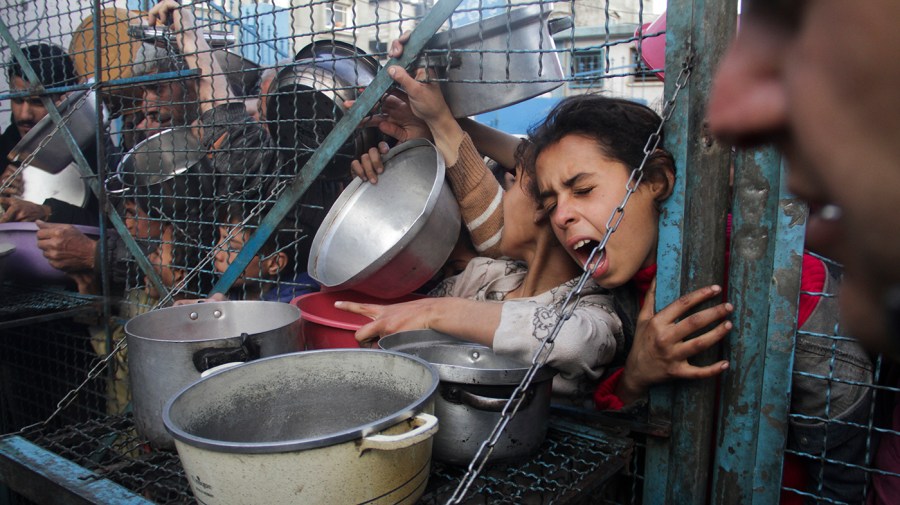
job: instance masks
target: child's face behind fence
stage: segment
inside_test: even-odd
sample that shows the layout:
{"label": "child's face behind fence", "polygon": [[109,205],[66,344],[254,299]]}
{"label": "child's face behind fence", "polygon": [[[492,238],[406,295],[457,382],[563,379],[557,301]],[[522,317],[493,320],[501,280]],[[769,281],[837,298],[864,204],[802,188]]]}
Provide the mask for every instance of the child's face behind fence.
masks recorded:
{"label": "child's face behind fence", "polygon": [[[246,229],[237,225],[219,226],[219,241],[216,247],[214,266],[217,272],[224,273],[235,260],[247,241],[252,235],[252,230]],[[253,258],[233,285],[235,287],[256,283],[258,279],[273,278],[279,273],[284,266],[279,260],[287,257],[282,253],[277,253],[264,258],[258,255]]]}
{"label": "child's face behind fence", "polygon": [[[166,226],[162,233],[161,242],[157,248],[148,255],[148,259],[164,286],[168,289],[174,288],[181,280],[184,276],[184,270],[177,268],[174,264],[174,229],[170,226]],[[161,294],[156,289],[154,285],[145,276],[145,283],[147,287],[147,291],[150,296],[156,298],[160,298]]]}
{"label": "child's face behind fence", "polygon": [[[570,134],[544,149],[538,156],[535,164],[541,208],[548,212],[555,234],[573,259],[580,265],[584,265],[593,249],[605,235],[607,221],[625,196],[625,187],[631,172],[622,162],[612,160],[601,151],[595,140],[582,135]],[[637,271],[654,263],[658,236],[658,220],[657,201],[666,197],[670,184],[647,182],[641,184],[628,202],[620,225],[607,244],[606,251],[592,278],[602,287],[613,288],[627,283]]]}

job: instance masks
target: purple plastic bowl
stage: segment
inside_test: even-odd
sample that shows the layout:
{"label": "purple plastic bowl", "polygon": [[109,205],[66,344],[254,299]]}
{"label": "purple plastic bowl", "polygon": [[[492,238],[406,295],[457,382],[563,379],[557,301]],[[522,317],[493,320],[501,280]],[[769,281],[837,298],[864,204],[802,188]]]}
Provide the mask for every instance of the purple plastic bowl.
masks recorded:
{"label": "purple plastic bowl", "polygon": [[[36,233],[39,227],[34,223],[0,223],[0,243],[8,243],[15,246],[15,251],[3,259],[3,280],[10,279],[64,283],[68,278],[64,272],[51,266],[37,245]],[[96,240],[99,236],[99,228],[95,227],[75,225],[77,229],[86,235]]]}

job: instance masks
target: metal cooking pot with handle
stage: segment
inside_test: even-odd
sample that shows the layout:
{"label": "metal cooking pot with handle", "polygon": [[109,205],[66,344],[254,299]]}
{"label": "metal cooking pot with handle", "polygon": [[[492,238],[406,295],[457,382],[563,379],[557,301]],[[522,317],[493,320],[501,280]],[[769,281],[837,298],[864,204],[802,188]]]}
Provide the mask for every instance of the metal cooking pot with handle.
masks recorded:
{"label": "metal cooking pot with handle", "polygon": [[562,85],[564,78],[552,34],[572,27],[571,18],[548,19],[552,11],[544,4],[513,9],[505,13],[436,34],[426,45],[426,57],[419,62],[434,69],[441,80],[442,93],[454,116],[458,118],[471,116],[503,108],[546,93]]}
{"label": "metal cooking pot with handle", "polygon": [[[359,48],[344,42],[327,40],[313,42],[299,51],[293,64],[280,70],[270,86],[267,101],[267,111],[268,127],[278,145],[283,148],[298,150],[296,161],[299,169],[347,111],[343,101],[356,99],[361,91],[371,83],[380,68],[380,63]],[[380,136],[377,128],[359,128],[345,143],[322,173],[325,178],[342,180],[347,178],[351,161],[358,158],[372,147],[376,146]]]}
{"label": "metal cooking pot with handle", "polygon": [[[481,445],[491,434],[501,416],[501,412],[528,370],[528,364],[495,354],[492,348],[459,340],[451,336],[432,330],[414,330],[388,335],[378,340],[381,348],[417,356],[432,364],[437,370],[441,380],[438,397],[435,402],[435,414],[441,421],[441,431],[434,437],[434,459],[454,464],[466,465],[471,461]],[[506,461],[530,455],[538,450],[546,435],[549,418],[552,379],[556,372],[549,368],[542,368],[534,378],[517,413],[510,421],[496,444],[488,462]]]}
{"label": "metal cooking pot with handle", "polygon": [[134,317],[125,324],[134,417],[137,430],[157,448],[171,448],[174,444],[163,423],[162,412],[167,401],[178,391],[201,378],[201,373],[210,368],[231,362],[242,362],[304,350],[305,346],[299,330],[300,310],[290,304],[259,301],[228,301],[202,303],[156,310]]}
{"label": "metal cooking pot with handle", "polygon": [[264,359],[217,372],[179,392],[166,406],[164,413],[165,425],[173,434],[181,462],[196,497],[203,504],[338,503],[413,504],[424,491],[429,475],[433,434],[438,430],[438,420],[431,414],[438,381],[437,372],[423,360],[403,354],[379,350],[345,349],[302,352]]}

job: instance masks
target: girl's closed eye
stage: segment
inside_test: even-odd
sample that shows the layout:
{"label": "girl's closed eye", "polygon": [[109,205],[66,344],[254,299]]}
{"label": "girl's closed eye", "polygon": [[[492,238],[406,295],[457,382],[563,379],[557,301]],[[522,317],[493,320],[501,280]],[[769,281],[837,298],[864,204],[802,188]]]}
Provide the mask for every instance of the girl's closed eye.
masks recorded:
{"label": "girl's closed eye", "polygon": [[590,194],[595,187],[596,186],[587,186],[583,187],[574,188],[572,192],[576,195],[585,195]]}

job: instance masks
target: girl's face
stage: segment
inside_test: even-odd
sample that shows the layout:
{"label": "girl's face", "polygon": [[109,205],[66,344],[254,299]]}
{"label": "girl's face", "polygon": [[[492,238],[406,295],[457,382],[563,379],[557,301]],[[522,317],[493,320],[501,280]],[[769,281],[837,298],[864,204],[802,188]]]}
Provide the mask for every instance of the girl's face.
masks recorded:
{"label": "girl's face", "polygon": [[[541,208],[548,212],[554,232],[572,258],[583,267],[593,249],[604,238],[608,219],[624,198],[631,169],[621,162],[608,158],[593,139],[581,135],[571,134],[544,149],[535,160]],[[607,244],[605,254],[593,260],[600,262],[592,278],[602,287],[613,288],[625,284],[641,269],[654,264],[658,237],[658,213],[655,200],[664,196],[668,188],[667,184],[643,181],[628,201],[621,223]]]}
{"label": "girl's face", "polygon": [[500,240],[500,250],[503,255],[513,259],[522,260],[524,251],[533,248],[540,231],[544,227],[535,223],[536,203],[530,195],[524,190],[524,171],[517,166],[515,174],[507,187],[502,199],[504,224]]}

